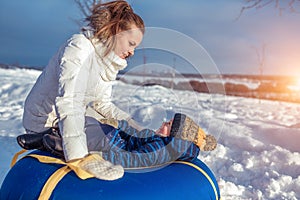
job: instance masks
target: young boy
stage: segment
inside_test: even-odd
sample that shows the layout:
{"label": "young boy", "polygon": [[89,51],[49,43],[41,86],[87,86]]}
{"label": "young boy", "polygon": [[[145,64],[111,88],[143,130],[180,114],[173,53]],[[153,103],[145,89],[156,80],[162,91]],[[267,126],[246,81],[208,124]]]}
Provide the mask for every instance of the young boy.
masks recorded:
{"label": "young boy", "polygon": [[[144,129],[139,131],[128,125],[128,122],[124,120],[106,119],[100,119],[99,124],[101,128],[95,137],[95,130],[90,126],[90,131],[86,129],[89,151],[91,152],[95,151],[100,152],[103,159],[112,163],[115,165],[120,165],[125,168],[132,168],[158,166],[169,163],[176,160],[180,160],[191,161],[197,158],[200,150],[209,151],[214,150],[217,144],[215,138],[210,135],[206,135],[202,129],[190,118],[183,114],[176,113],[173,119],[168,122],[164,122],[160,128],[156,131],[148,129]],[[34,148],[48,151],[60,157],[64,157],[61,137],[52,133],[46,133],[40,141],[38,147],[36,142],[31,146],[30,141],[35,135],[24,134],[18,137],[18,142],[20,146],[26,149],[30,149]],[[89,170],[96,170],[97,166],[93,165],[93,169]],[[100,139],[101,133],[105,135]],[[99,136],[99,139],[95,138]]]}

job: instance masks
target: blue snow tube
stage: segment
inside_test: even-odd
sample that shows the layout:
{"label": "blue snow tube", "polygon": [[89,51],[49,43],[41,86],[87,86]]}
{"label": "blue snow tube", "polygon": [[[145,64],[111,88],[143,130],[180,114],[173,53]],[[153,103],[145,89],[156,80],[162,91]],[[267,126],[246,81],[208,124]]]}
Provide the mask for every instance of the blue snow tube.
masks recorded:
{"label": "blue snow tube", "polygon": [[[146,199],[194,199],[207,200],[220,199],[220,194],[217,182],[211,170],[200,160],[192,162],[177,161],[169,165],[155,169],[153,168],[148,168],[136,170],[126,170],[123,178],[113,181],[105,181],[93,178],[82,180],[72,171],[68,173],[54,186],[49,199],[57,200],[68,199],[76,200],[81,199],[97,200],[102,199],[118,199],[122,200],[127,199],[135,200]],[[47,164],[39,162],[36,158],[29,156],[32,155],[53,156],[45,152],[39,151],[34,151],[18,161],[11,169],[8,173],[3,182],[0,191],[0,200],[12,200],[43,199],[39,196],[50,176],[55,173],[65,165],[59,164]]]}

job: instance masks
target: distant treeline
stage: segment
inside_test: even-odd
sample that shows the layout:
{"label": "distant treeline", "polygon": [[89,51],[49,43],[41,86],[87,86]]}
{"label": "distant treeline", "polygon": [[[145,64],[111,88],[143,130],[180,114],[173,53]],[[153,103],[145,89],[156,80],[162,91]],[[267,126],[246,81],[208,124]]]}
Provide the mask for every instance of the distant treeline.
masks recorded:
{"label": "distant treeline", "polygon": [[[224,75],[204,74],[206,75],[194,74],[183,74],[177,75],[171,74],[151,74],[143,75],[140,73],[126,73],[126,75],[133,75],[141,77],[147,77],[140,82],[141,78],[137,79],[129,80],[124,76],[125,72],[121,72],[119,77],[117,78],[126,83],[145,86],[159,85],[164,87],[171,88],[178,90],[186,90],[195,91],[201,93],[216,93],[237,96],[255,98],[300,103],[300,96],[299,92],[292,92],[287,86],[293,82],[295,78],[286,76],[276,76],[266,75],[262,76],[258,75],[240,75],[236,74]],[[23,66],[16,64],[13,65],[3,64],[0,63],[0,68],[7,69],[17,69],[15,68],[27,69],[42,70],[42,67],[32,66]],[[247,84],[226,82],[227,80],[243,80],[250,81],[259,82],[259,86],[254,89],[248,87]],[[190,81],[180,81],[176,83],[173,80],[178,76],[191,79]],[[220,79],[225,80],[224,82],[205,82],[199,80],[211,79],[215,79]],[[170,78],[168,79],[162,79],[164,78]]]}
{"label": "distant treeline", "polygon": [[265,80],[265,77],[242,75],[222,75],[222,77],[226,77],[228,80],[239,79],[246,79],[252,81],[259,81],[258,87],[254,88],[250,88],[245,84],[240,83],[222,82],[206,82],[198,80],[182,81],[175,83],[175,81],[156,78],[149,78],[142,80],[135,79],[130,81],[125,78],[119,78],[123,82],[136,85],[147,86],[159,85],[168,88],[172,88],[178,90],[186,90],[195,91],[201,93],[213,93],[224,94],[234,96],[254,98],[272,100],[285,101],[289,102],[300,103],[300,94],[296,92],[292,92],[287,86],[288,86],[290,82],[290,78],[278,76],[268,76]]}
{"label": "distant treeline", "polygon": [[285,83],[290,83],[294,79],[298,77],[285,76],[283,75],[256,75],[236,74],[193,74],[185,73],[180,74],[164,73],[149,74],[135,73],[131,72],[121,71],[120,74],[121,75],[138,76],[143,77],[141,76],[150,77],[167,77],[172,78],[172,77],[176,78],[177,77],[192,78],[203,79],[208,78],[208,79],[212,78],[229,79],[245,79],[255,81],[275,81],[275,82],[279,81]]}

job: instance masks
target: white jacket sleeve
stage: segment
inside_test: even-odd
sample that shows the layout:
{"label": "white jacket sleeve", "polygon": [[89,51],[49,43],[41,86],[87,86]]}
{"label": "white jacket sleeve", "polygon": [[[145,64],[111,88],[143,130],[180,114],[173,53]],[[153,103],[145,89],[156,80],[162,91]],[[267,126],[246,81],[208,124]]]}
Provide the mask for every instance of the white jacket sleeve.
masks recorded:
{"label": "white jacket sleeve", "polygon": [[59,126],[63,140],[63,147],[66,161],[74,159],[81,158],[87,155],[88,151],[85,132],[84,133],[85,116],[86,106],[84,102],[89,74],[89,66],[91,49],[88,42],[90,42],[83,36],[77,35],[70,40],[64,50],[60,60],[60,67],[58,72],[59,82],[58,96],[55,102],[55,106],[59,119]]}
{"label": "white jacket sleeve", "polygon": [[101,96],[97,102],[96,100],[93,104],[93,107],[99,114],[105,118],[113,118],[119,120],[126,120],[129,124],[132,127],[138,130],[139,131],[145,128],[140,125],[140,124],[133,119],[132,118],[129,114],[118,108],[111,100],[112,86],[108,87],[110,88],[106,88],[106,93]]}
{"label": "white jacket sleeve", "polygon": [[125,112],[119,108],[113,103],[111,99],[112,91],[112,85],[110,84],[103,87],[105,87],[105,92],[100,95],[102,96],[98,98],[93,104],[93,108],[100,114],[105,118],[113,118],[119,120],[128,120],[131,118],[130,115]]}

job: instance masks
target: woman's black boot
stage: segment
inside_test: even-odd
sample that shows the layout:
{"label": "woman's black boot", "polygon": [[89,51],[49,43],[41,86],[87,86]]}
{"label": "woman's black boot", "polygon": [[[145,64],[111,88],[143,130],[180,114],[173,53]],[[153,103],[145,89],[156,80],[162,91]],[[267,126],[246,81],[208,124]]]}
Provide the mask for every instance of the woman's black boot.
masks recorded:
{"label": "woman's black boot", "polygon": [[50,134],[52,133],[52,129],[49,129],[45,131],[40,133],[33,134],[31,133],[19,135],[17,138],[17,142],[23,149],[30,150],[37,149],[41,150],[45,150],[45,148],[43,144],[43,138],[46,134]]}
{"label": "woman's black boot", "polygon": [[47,151],[60,158],[64,158],[64,156],[62,144],[62,138],[59,136],[47,134],[43,136],[43,145],[46,150]]}

